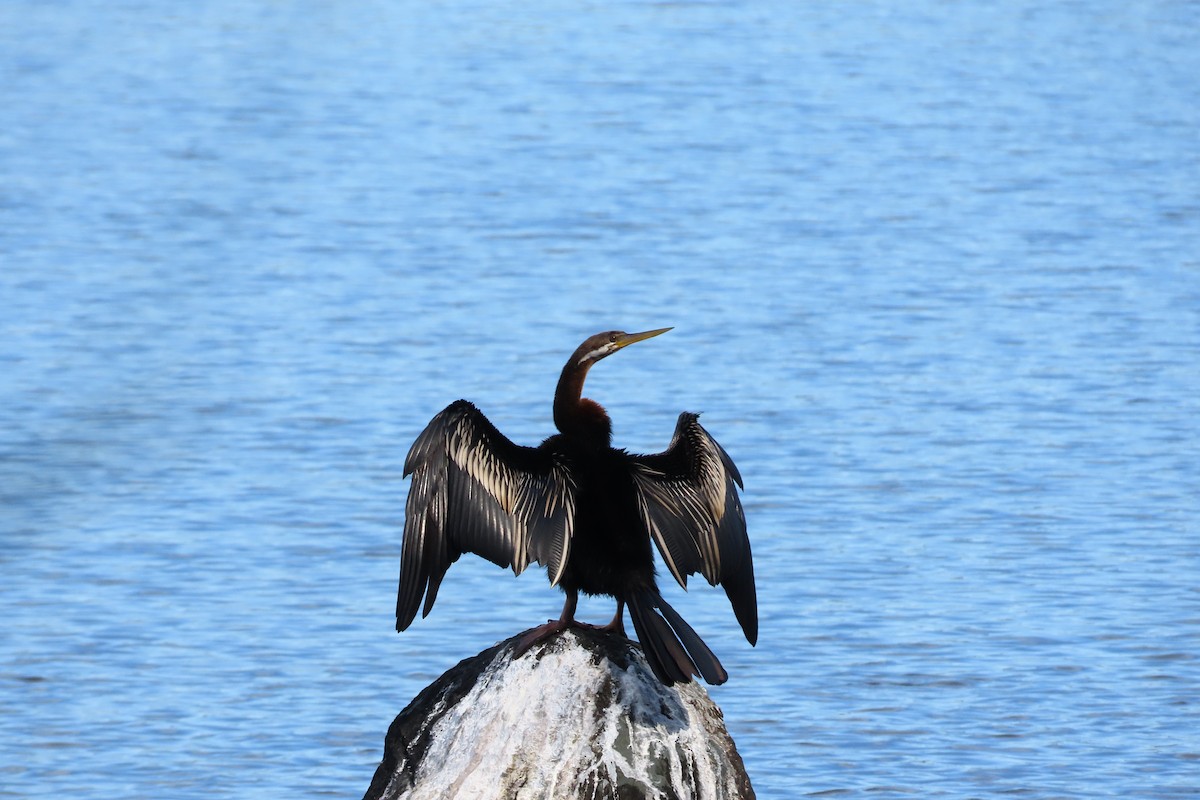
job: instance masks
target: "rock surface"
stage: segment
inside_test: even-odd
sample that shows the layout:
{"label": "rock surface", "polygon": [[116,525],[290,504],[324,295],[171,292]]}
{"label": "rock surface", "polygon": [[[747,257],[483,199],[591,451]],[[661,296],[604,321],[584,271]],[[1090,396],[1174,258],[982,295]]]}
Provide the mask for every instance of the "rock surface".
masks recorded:
{"label": "rock surface", "polygon": [[516,799],[731,800],[754,798],[750,782],[718,708],[696,682],[669,688],[656,681],[637,646],[618,635],[574,629],[533,647],[515,662],[511,656],[516,636],[458,664],[420,693],[396,718],[385,737],[384,757],[363,800]]}

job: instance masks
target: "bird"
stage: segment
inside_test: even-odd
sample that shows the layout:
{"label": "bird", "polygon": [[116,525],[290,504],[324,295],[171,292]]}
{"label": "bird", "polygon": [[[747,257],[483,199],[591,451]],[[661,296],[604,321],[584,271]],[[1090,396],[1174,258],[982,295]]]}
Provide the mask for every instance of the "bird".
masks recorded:
{"label": "bird", "polygon": [[471,401],[457,400],[435,415],[415,440],[404,462],[403,477],[412,477],[406,502],[396,614],[396,631],[406,631],[420,609],[424,619],[430,612],[447,569],[466,551],[519,574],[533,561],[545,567],[550,581],[566,594],[561,616],[529,631],[518,640],[515,658],[535,643],[573,626],[594,627],[574,620],[579,593],[617,599],[614,620],[598,629],[623,634],[626,607],[650,669],[665,686],[688,682],[697,676],[714,685],[725,683],[729,673],[692,627],[663,598],[658,587],[651,541],[674,579],[686,590],[689,575],[701,574],[711,586],[722,585],[746,639],[754,647],[758,636],[757,600],[750,543],[739,492],[743,479],[731,458],[691,412],[680,413],[670,445],[662,452],[640,456],[612,446],[612,421],[600,403],[582,396],[585,379],[594,364],[626,347],[670,331],[670,327],[635,333],[608,330],[583,340],[563,367],[553,399],[553,421],[558,431],[534,447],[516,444],[501,433]]}

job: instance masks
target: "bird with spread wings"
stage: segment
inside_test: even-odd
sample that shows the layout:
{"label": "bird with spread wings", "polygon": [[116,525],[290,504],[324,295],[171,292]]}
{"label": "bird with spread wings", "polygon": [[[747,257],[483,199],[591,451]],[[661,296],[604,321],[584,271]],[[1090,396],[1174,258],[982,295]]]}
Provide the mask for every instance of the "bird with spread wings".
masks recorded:
{"label": "bird with spread wings", "polygon": [[520,574],[532,561],[546,567],[550,581],[567,595],[560,618],[528,631],[517,646],[520,651],[573,624],[579,593],[613,596],[618,604],[615,618],[604,628],[622,632],[625,606],[653,672],[667,686],[699,676],[716,685],[729,676],[709,647],[662,597],[657,587],[651,541],[674,578],[686,588],[689,575],[700,574],[712,585],[722,585],[745,636],[752,645],[758,640],[757,602],[750,545],[738,490],[743,481],[731,458],[690,412],[680,414],[670,446],[658,454],[636,455],[611,447],[611,421],[601,405],[581,396],[584,380],[591,365],[626,346],[665,332],[667,328],[632,335],[617,331],[600,333],[584,341],[564,366],[555,395],[554,420],[559,432],[535,447],[514,444],[472,404],[460,399],[436,415],[417,438],[405,461],[404,474],[413,476],[406,507],[396,619],[397,630],[404,631],[418,614],[429,615],[447,568],[467,551]]}

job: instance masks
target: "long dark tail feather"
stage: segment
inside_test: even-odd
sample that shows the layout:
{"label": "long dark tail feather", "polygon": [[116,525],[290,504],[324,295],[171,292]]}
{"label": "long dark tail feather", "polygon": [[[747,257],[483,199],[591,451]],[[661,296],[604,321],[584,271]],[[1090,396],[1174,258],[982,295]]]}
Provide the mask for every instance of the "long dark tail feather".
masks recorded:
{"label": "long dark tail feather", "polygon": [[728,675],[716,657],[695,632],[655,591],[647,590],[629,598],[630,615],[639,640],[653,672],[667,686],[690,681],[693,675],[700,674],[709,684],[718,685],[727,681]]}
{"label": "long dark tail feather", "polygon": [[719,685],[728,681],[728,675],[718,659],[689,624],[670,606],[661,597],[657,599],[659,608],[674,631],[679,637],[691,660],[705,681],[712,685]]}
{"label": "long dark tail feather", "polygon": [[656,677],[664,684],[669,686],[690,680],[694,669],[684,650],[665,621],[649,605],[635,601],[630,603],[630,615],[647,660]]}

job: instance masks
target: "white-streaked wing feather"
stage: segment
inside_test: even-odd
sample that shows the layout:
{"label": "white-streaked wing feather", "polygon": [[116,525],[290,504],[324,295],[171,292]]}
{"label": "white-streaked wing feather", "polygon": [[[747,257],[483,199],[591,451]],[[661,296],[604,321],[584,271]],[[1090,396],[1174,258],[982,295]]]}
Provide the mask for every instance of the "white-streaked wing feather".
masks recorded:
{"label": "white-streaked wing feather", "polygon": [[406,458],[405,475],[413,475],[406,508],[396,627],[402,631],[411,623],[425,596],[423,615],[428,614],[445,571],[464,552],[473,552],[520,575],[532,560],[546,566],[552,583],[556,584],[565,570],[574,523],[576,487],[569,467],[548,451],[516,445],[501,434],[473,405],[460,399],[438,414],[418,437]]}
{"label": "white-streaked wing feather", "polygon": [[752,559],[743,510],[738,493],[741,477],[729,456],[699,423],[696,414],[682,413],[679,418],[673,438],[667,450],[654,455],[634,456],[634,478],[641,515],[670,572],[685,589],[688,575],[699,573],[712,585],[722,584],[747,637],[753,643],[757,637],[757,608]]}

